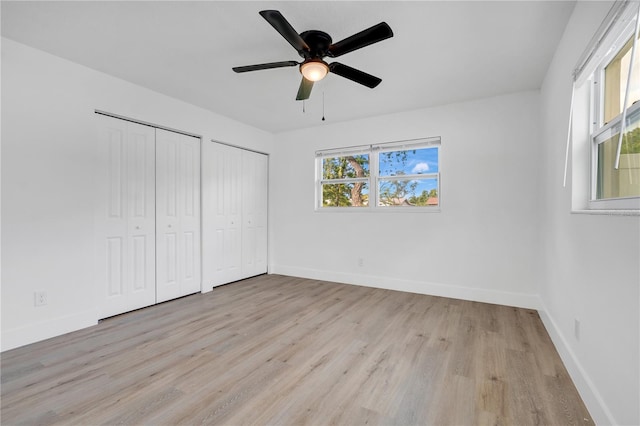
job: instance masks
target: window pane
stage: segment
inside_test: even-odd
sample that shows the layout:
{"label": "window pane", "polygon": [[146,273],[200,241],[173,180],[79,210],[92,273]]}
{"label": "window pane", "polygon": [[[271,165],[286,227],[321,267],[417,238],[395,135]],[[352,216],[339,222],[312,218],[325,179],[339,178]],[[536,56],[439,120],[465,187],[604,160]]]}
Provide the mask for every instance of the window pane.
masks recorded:
{"label": "window pane", "polygon": [[381,206],[439,206],[438,193],[438,178],[428,178],[426,179],[383,179],[379,180],[379,200],[378,204]]}
{"label": "window pane", "polygon": [[[633,39],[631,37],[605,69],[604,100],[604,122],[606,123],[610,121],[622,112],[628,75]],[[626,106],[628,107],[640,99],[640,46],[636,46],[631,83],[629,90],[629,99]]]}
{"label": "window pane", "polygon": [[369,196],[368,184],[365,182],[358,182],[356,183],[326,184],[322,184],[322,207],[364,207],[368,206]]}
{"label": "window pane", "polygon": [[384,152],[379,153],[379,176],[397,176],[413,174],[435,173],[439,172],[438,157],[438,147],[431,147],[412,150]]}
{"label": "window pane", "polygon": [[323,180],[332,179],[340,179],[366,177],[369,176],[369,154],[359,154],[361,155],[356,155],[341,157],[323,158],[322,161],[323,172],[322,176]]}
{"label": "window pane", "polygon": [[605,199],[625,197],[635,197],[640,196],[640,109],[631,117],[623,138],[618,171],[614,166],[619,137],[619,133],[599,144],[597,151],[597,188],[596,199]]}

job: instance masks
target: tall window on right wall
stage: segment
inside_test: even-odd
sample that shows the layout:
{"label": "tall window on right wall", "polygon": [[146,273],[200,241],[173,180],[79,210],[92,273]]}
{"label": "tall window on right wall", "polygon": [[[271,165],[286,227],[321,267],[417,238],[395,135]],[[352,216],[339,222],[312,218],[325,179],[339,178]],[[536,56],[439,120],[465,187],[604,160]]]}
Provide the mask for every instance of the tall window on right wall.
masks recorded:
{"label": "tall window on right wall", "polygon": [[[639,2],[615,2],[574,72],[573,119],[572,131],[574,145],[572,160],[573,169],[574,209],[601,210],[640,210],[640,27],[638,23],[640,12]],[[576,194],[585,201],[576,202]],[[588,182],[588,187],[581,187]]]}
{"label": "tall window on right wall", "polygon": [[[594,99],[595,121],[592,134],[592,156],[593,160],[592,171],[592,200],[613,200],[640,196],[640,48],[633,49],[633,39],[636,34],[631,34],[619,50],[614,49],[597,69],[594,76],[594,85],[598,92]],[[626,117],[622,116],[626,105]]]}

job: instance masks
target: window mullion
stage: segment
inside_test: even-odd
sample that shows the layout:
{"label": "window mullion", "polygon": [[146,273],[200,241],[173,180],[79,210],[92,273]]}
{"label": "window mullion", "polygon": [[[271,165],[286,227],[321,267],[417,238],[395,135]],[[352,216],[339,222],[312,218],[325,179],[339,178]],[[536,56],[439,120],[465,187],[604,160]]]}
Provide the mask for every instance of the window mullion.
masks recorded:
{"label": "window mullion", "polygon": [[378,182],[379,176],[379,149],[375,148],[372,148],[370,160],[370,197],[372,197],[369,204],[369,208],[375,208],[378,206],[379,194],[379,186]]}

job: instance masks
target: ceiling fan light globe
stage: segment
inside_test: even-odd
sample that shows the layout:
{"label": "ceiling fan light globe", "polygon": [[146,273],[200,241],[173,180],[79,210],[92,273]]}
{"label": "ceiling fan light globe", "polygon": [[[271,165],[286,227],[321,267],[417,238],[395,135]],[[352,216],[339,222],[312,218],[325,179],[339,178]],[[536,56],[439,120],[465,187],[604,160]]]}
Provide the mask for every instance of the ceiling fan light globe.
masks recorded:
{"label": "ceiling fan light globe", "polygon": [[322,79],[326,76],[329,71],[329,67],[325,62],[321,61],[309,61],[304,63],[300,67],[300,71],[305,78],[310,81],[314,82],[318,81]]}

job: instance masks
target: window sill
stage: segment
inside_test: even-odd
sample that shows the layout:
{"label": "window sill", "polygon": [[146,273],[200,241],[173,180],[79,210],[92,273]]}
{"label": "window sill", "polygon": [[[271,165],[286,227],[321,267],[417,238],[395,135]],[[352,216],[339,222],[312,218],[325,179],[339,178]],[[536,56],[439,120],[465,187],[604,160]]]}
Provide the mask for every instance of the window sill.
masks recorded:
{"label": "window sill", "polygon": [[640,210],[622,209],[615,210],[611,209],[605,210],[589,210],[583,209],[585,210],[571,210],[571,214],[579,214],[596,215],[619,216],[640,216]]}
{"label": "window sill", "polygon": [[438,213],[442,212],[440,208],[407,208],[402,207],[378,208],[373,209],[364,207],[363,209],[359,207],[355,208],[346,207],[344,208],[335,207],[333,208],[317,208],[313,211],[320,213],[331,213],[335,212],[346,213],[377,213],[375,214],[384,213]]}

